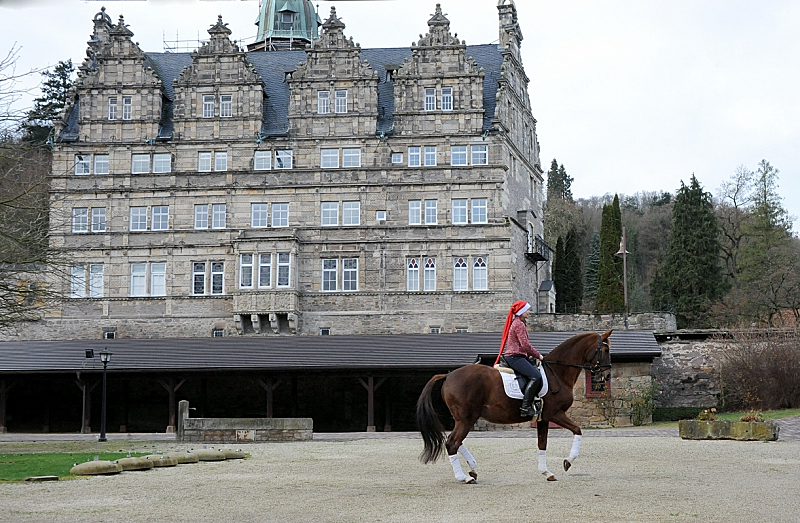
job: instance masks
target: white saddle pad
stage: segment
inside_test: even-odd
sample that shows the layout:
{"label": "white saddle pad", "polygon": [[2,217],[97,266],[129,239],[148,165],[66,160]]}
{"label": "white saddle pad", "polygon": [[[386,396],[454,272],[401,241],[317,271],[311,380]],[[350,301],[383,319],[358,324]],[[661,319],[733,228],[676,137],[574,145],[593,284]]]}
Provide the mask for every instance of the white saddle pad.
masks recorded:
{"label": "white saddle pad", "polygon": [[[514,374],[506,372],[499,372],[502,378],[505,391],[510,398],[519,399],[523,399],[523,393],[520,389],[519,384]],[[548,391],[548,383],[546,375],[542,368],[540,371],[543,382],[542,387],[537,397],[542,398]]]}

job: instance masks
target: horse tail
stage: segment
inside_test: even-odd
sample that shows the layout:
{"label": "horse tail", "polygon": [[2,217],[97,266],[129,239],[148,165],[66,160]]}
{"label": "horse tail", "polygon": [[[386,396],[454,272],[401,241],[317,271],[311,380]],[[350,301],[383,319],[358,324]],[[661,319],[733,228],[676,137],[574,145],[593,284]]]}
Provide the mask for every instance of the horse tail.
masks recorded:
{"label": "horse tail", "polygon": [[434,408],[432,398],[432,393],[435,387],[439,382],[443,382],[448,377],[444,374],[440,374],[432,377],[423,389],[421,394],[417,402],[416,411],[417,423],[423,439],[424,445],[424,449],[420,456],[420,461],[425,464],[435,462],[441,455],[444,449],[445,438],[444,433],[444,427],[439,417]]}

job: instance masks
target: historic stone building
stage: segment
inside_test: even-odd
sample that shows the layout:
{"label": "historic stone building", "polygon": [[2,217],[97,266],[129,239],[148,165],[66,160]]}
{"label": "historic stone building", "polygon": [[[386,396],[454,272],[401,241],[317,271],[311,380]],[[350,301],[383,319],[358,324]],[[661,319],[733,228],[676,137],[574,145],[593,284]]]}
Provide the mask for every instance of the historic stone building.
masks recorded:
{"label": "historic stone building", "polygon": [[499,0],[499,43],[470,46],[455,36],[438,3],[425,35],[409,48],[362,49],[346,32],[334,9],[322,24],[309,0],[269,1],[262,2],[258,40],[245,53],[221,18],[208,30],[209,40],[192,53],[154,53],[141,50],[121,15],[116,25],[103,10],[95,16],[93,34],[53,151],[51,244],[67,253],[71,261],[68,299],[32,331],[20,330],[18,339],[71,339],[236,336],[398,334],[500,331],[509,303],[524,298],[550,313],[549,249],[542,239],[542,178],[536,130],[520,55],[521,33],[513,0]]}

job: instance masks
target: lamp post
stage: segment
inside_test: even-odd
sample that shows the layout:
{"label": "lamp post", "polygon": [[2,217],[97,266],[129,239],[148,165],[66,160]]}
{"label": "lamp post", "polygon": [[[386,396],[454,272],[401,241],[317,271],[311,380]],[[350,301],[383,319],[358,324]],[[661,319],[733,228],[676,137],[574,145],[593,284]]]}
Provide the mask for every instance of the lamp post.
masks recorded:
{"label": "lamp post", "polygon": [[626,331],[628,328],[628,303],[627,280],[627,255],[630,254],[626,249],[626,230],[624,226],[620,243],[620,250],[614,254],[623,258],[623,274],[624,308],[624,324]]}
{"label": "lamp post", "polygon": [[101,361],[103,364],[103,380],[102,397],[101,420],[101,432],[98,441],[104,442],[107,441],[106,434],[106,385],[107,365],[112,354],[106,348],[101,352],[99,353]]}

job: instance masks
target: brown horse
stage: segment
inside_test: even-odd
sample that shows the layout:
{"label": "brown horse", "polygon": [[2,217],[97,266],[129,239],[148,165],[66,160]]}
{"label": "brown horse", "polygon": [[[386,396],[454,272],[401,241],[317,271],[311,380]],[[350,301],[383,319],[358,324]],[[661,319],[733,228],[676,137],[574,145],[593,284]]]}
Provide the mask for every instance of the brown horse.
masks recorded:
{"label": "brown horse", "polygon": [[[505,393],[500,372],[486,365],[470,364],[447,374],[433,376],[424,388],[417,403],[417,422],[425,445],[420,459],[424,463],[435,462],[446,448],[457,480],[470,484],[477,479],[475,459],[463,445],[463,441],[479,418],[498,424],[511,424],[531,421],[532,417],[521,417],[519,411],[521,400],[509,398]],[[603,334],[587,333],[573,336],[556,347],[542,359],[550,389],[544,396],[543,410],[537,424],[539,456],[539,471],[550,481],[555,481],[555,476],[547,469],[546,456],[548,428],[551,421],[569,430],[574,434],[571,452],[563,464],[566,472],[580,453],[581,428],[565,414],[573,402],[573,387],[583,369],[595,374],[611,367],[609,341],[610,330]],[[434,387],[441,382],[441,395],[456,422],[445,442],[444,428],[433,406],[432,397]],[[459,453],[465,458],[470,468],[469,475],[463,473],[459,459]]]}

